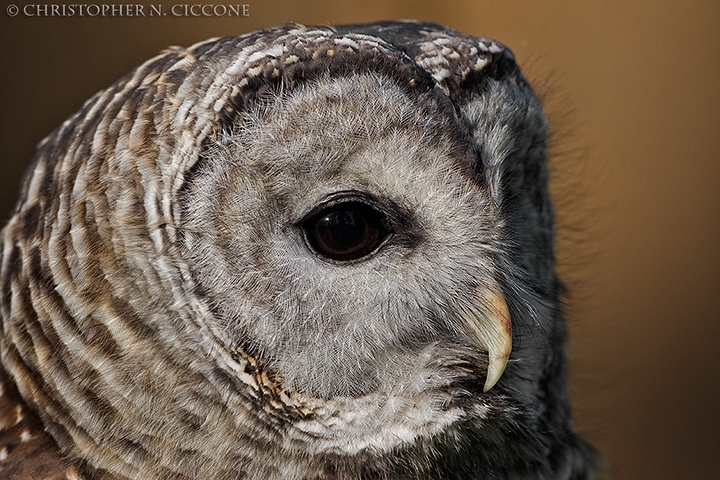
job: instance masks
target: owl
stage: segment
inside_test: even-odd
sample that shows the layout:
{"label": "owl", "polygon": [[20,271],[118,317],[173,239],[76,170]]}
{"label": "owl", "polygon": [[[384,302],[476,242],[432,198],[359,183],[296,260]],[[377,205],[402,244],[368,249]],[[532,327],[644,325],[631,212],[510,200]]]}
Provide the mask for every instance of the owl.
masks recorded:
{"label": "owl", "polygon": [[40,143],[16,207],[0,240],[0,384],[0,474],[3,478],[172,479],[591,479],[595,453],[572,428],[566,384],[565,334],[560,305],[560,284],[554,270],[554,222],[547,186],[546,121],[541,106],[506,46],[434,24],[400,21],[335,27],[288,25],[167,50],[85,103],[81,110]]}

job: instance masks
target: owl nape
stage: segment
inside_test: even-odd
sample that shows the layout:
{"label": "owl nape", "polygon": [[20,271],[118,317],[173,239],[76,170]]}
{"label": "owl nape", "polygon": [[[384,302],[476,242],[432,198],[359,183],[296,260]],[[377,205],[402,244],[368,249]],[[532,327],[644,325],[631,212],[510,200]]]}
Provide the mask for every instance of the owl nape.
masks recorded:
{"label": "owl nape", "polygon": [[572,429],[566,383],[565,333],[554,261],[554,219],[547,187],[546,122],[542,108],[506,46],[434,24],[400,21],[332,28],[289,25],[167,50],[86,102],[81,110],[39,144],[18,203],[0,241],[0,474],[1,478],[176,479],[346,479],[377,478],[577,480],[593,478],[594,452]]}

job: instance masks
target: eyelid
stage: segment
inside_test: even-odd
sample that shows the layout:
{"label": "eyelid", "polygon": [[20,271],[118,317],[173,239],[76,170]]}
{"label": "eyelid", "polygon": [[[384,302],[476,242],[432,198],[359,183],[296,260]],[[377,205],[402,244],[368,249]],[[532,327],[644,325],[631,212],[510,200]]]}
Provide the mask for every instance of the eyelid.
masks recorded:
{"label": "eyelid", "polygon": [[335,192],[327,196],[310,210],[304,214],[296,224],[300,226],[312,219],[319,216],[323,212],[337,205],[345,203],[357,203],[364,204],[373,209],[378,211],[383,216],[383,225],[389,232],[392,225],[392,217],[382,203],[373,196],[363,192],[349,190]]}

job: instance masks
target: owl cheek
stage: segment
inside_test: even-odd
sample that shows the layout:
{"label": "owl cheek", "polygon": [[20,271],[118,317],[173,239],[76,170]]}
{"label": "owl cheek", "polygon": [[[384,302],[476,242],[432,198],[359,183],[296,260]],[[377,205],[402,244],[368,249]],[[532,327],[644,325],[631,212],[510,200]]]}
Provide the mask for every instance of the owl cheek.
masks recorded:
{"label": "owl cheek", "polygon": [[473,341],[480,347],[488,352],[488,369],[483,390],[487,392],[499,381],[508,362],[512,347],[512,326],[508,307],[506,301],[497,284],[493,284],[489,288],[480,286],[476,290],[477,297],[468,305],[461,309],[459,313],[459,319]]}

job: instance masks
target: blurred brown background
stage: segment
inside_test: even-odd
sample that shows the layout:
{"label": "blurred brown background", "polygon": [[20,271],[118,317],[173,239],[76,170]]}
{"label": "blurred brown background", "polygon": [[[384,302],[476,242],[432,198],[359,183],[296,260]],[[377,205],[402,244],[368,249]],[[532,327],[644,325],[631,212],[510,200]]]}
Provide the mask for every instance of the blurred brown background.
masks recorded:
{"label": "blurred brown background", "polygon": [[600,449],[612,467],[612,479],[720,479],[720,3],[714,0],[656,1],[639,5],[626,1],[434,1],[212,0],[187,3],[250,4],[248,18],[171,17],[169,9],[182,0],[156,0],[169,16],[128,18],[39,18],[22,15],[26,0],[16,1],[22,13],[12,18],[4,0],[0,16],[0,98],[1,156],[0,217],[5,219],[15,198],[20,178],[35,144],[95,93],[168,45],[186,45],[209,37],[235,34],[290,21],[312,24],[349,23],[398,18],[413,18],[443,23],[467,33],[495,38],[513,48],[526,73],[544,97],[554,128],[553,190],[557,203],[560,234],[558,252],[562,275],[570,289],[571,383],[577,428]]}

